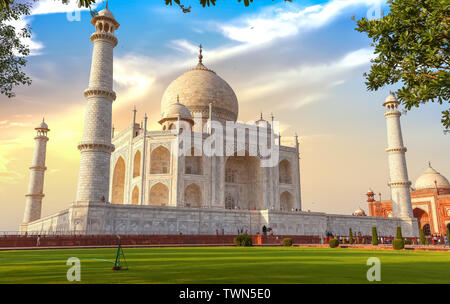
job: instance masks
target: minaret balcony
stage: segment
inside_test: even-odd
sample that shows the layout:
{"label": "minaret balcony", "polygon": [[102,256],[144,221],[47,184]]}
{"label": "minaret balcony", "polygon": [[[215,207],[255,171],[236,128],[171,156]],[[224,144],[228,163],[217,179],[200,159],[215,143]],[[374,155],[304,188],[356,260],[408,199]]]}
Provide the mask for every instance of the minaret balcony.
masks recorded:
{"label": "minaret balcony", "polygon": [[400,188],[407,187],[411,186],[412,183],[409,181],[400,181],[396,182],[389,182],[388,185],[389,187],[394,188]]}
{"label": "minaret balcony", "polygon": [[401,112],[397,110],[392,110],[394,111],[389,111],[384,114],[384,116],[385,118],[395,116],[393,117],[397,116],[401,116]]}
{"label": "minaret balcony", "polygon": [[47,169],[47,167],[43,166],[33,166],[28,168],[31,170],[42,171],[46,171]]}
{"label": "minaret balcony", "polygon": [[399,153],[403,152],[407,152],[407,148],[405,147],[398,147],[396,148],[389,148],[385,150],[387,153],[392,152],[399,152]]}
{"label": "minaret balcony", "polygon": [[101,151],[108,152],[112,153],[115,149],[115,146],[111,144],[104,143],[86,142],[82,142],[78,144],[78,148],[79,150],[88,151],[88,150],[93,151]]}
{"label": "minaret balcony", "polygon": [[43,193],[39,194],[27,194],[24,196],[29,197],[41,198],[45,197],[45,194],[41,194]]}
{"label": "minaret balcony", "polygon": [[94,32],[91,36],[90,38],[92,43],[93,43],[97,40],[106,40],[112,42],[114,48],[118,44],[118,40],[113,34],[105,32]]}
{"label": "minaret balcony", "polygon": [[89,88],[84,91],[84,94],[85,98],[88,98],[92,96],[96,96],[104,97],[112,99],[112,101],[115,101],[116,97],[116,93],[114,91],[110,91],[96,88]]}

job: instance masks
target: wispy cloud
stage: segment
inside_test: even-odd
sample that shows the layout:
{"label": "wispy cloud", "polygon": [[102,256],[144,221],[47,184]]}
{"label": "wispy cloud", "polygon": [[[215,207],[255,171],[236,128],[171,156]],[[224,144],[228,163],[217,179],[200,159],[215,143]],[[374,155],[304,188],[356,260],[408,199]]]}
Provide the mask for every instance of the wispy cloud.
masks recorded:
{"label": "wispy cloud", "polygon": [[281,8],[278,6],[271,6],[254,15],[246,16],[239,18],[228,23],[216,25],[218,29],[223,35],[231,40],[244,43],[248,48],[263,44],[266,44],[278,39],[296,35],[300,33],[320,28],[328,24],[344,13],[357,6],[365,6],[369,8],[387,2],[383,0],[333,0],[324,4],[309,6],[305,8],[299,8],[295,5],[291,5]]}
{"label": "wispy cloud", "polygon": [[[324,4],[308,6],[304,8],[300,8],[295,5],[286,5],[282,7],[278,5],[267,7],[257,14],[247,15],[226,22],[216,23],[212,28],[231,41],[220,46],[214,49],[208,49],[204,50],[204,54],[208,59],[208,63],[216,63],[222,61],[269,46],[277,40],[290,37],[318,29],[332,22],[345,13],[349,13],[356,7],[367,7],[368,10],[375,6],[383,5],[386,0],[332,0]],[[189,54],[195,54],[198,50],[198,46],[185,39],[178,39],[170,42],[169,46],[176,50]],[[346,64],[352,64],[351,61]]]}
{"label": "wispy cloud", "polygon": [[[39,55],[44,46],[43,45],[42,43],[32,38],[21,38],[21,42],[25,45],[27,46],[30,51],[30,56],[32,56]],[[30,17],[25,17],[15,20],[10,20],[5,23],[8,25],[10,25],[14,27],[17,33],[19,33],[31,22],[32,18]]]}
{"label": "wispy cloud", "polygon": [[22,137],[17,137],[13,139],[8,139],[0,140],[0,184],[9,184],[21,182],[24,176],[22,173],[12,170],[9,166],[10,163],[17,160],[14,157],[14,153],[19,149],[32,148],[33,142],[26,139]]}
{"label": "wispy cloud", "polygon": [[[293,87],[306,87],[314,85],[329,84],[328,89],[344,83],[347,72],[352,69],[364,65],[369,64],[374,55],[372,49],[359,49],[348,53],[339,59],[334,59],[328,62],[311,65],[302,64],[298,66],[283,70],[266,74],[262,74],[258,77],[252,79],[252,83],[245,89],[240,92],[240,96],[247,100],[254,100],[269,94],[276,94]],[[287,107],[296,109],[314,102],[322,100],[328,96],[323,89],[322,91],[305,96],[297,102],[279,103],[277,107],[284,110]]]}
{"label": "wispy cloud", "polygon": [[[82,7],[78,7],[77,0],[69,0],[65,5],[61,1],[49,0],[40,0],[35,3],[31,11],[31,15],[53,14],[56,13],[69,13],[89,10],[89,8]],[[98,5],[98,3],[95,3],[92,5],[92,9],[95,9]]]}
{"label": "wispy cloud", "polygon": [[13,121],[6,120],[2,120],[1,122],[0,120],[0,129],[7,129],[17,127],[27,127],[31,125],[28,123]]}
{"label": "wispy cloud", "polygon": [[114,80],[117,85],[117,91],[119,96],[118,101],[114,106],[120,105],[121,106],[128,105],[132,102],[143,97],[148,93],[156,79],[156,71],[161,70],[161,65],[154,61],[146,57],[129,54],[127,55],[116,59],[114,63]]}
{"label": "wispy cloud", "polygon": [[[40,0],[33,3],[30,14],[30,16],[26,16],[21,18],[17,20],[12,20],[6,23],[13,26],[17,32],[21,31],[25,27],[33,22],[33,16],[50,14],[63,13],[68,13],[68,18],[76,18],[75,14],[80,13],[78,12],[89,10],[88,8],[83,7],[79,8],[76,0],[70,0],[64,5],[61,1],[49,0]],[[30,50],[30,56],[36,56],[42,54],[42,50],[44,49],[44,44],[36,38],[33,32],[31,38],[22,39],[22,43],[28,46]],[[91,9],[95,9],[99,4],[93,4]]]}
{"label": "wispy cloud", "polygon": [[[230,41],[225,41],[214,49],[206,48],[203,53],[208,66],[217,65],[246,54],[256,54],[277,40],[296,35],[306,31],[314,31],[326,25],[356,6],[369,7],[382,3],[382,0],[332,0],[324,4],[300,8],[294,5],[278,6],[271,6],[256,14],[248,15],[215,25],[214,29]],[[372,49],[359,49],[348,53],[339,58],[330,55],[327,61],[316,64],[308,64],[304,62],[293,66],[280,67],[276,70],[271,69],[267,71],[262,67],[250,77],[239,82],[238,94],[241,104],[250,101],[267,96],[273,96],[287,89],[299,88],[311,85],[319,85],[327,89],[343,84],[345,80],[345,72],[368,63],[372,57]],[[115,106],[127,104],[147,94],[158,86],[161,80],[170,78],[184,71],[195,63],[193,55],[197,54],[198,49],[197,45],[185,39],[178,39],[168,42],[169,47],[183,54],[156,59],[152,59],[142,55],[130,54],[115,59],[115,81],[118,86],[119,99]],[[276,105],[284,110],[287,106],[297,108],[325,99],[328,95],[324,92],[305,94],[299,101],[287,100]]]}

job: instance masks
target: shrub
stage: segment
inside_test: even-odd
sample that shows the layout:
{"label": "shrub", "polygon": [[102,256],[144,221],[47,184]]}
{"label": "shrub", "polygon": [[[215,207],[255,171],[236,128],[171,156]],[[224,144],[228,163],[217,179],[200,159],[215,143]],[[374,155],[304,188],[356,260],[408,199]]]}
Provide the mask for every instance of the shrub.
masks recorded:
{"label": "shrub", "polygon": [[236,237],[235,236],[234,242],[236,246],[252,246],[252,241],[251,237],[247,234],[241,234]]}
{"label": "shrub", "polygon": [[354,242],[352,230],[353,229],[349,228],[349,244],[354,244]]}
{"label": "shrub", "polygon": [[423,229],[422,228],[419,230],[420,240],[420,244],[422,245],[426,245],[426,240]]}
{"label": "shrub", "polygon": [[404,242],[405,245],[412,245],[412,240],[408,239],[407,238]]}
{"label": "shrub", "polygon": [[401,228],[399,225],[397,228],[396,235],[396,239],[403,239],[402,234]]}
{"label": "shrub", "polygon": [[398,250],[404,249],[404,243],[403,239],[394,239],[393,242],[393,249]]}
{"label": "shrub", "polygon": [[377,246],[378,244],[378,238],[377,231],[376,227],[372,227],[372,245]]}
{"label": "shrub", "polygon": [[329,241],[329,247],[334,248],[338,247],[339,245],[339,240],[335,238],[331,239]]}
{"label": "shrub", "polygon": [[284,238],[282,244],[284,245],[282,246],[286,246],[289,247],[293,245],[293,240],[290,238]]}

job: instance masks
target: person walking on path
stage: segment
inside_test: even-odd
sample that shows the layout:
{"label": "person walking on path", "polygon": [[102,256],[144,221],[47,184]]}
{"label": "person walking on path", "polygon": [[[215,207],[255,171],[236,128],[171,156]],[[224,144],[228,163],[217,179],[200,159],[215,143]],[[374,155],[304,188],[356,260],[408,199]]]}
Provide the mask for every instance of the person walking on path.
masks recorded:
{"label": "person walking on path", "polygon": [[36,246],[40,246],[40,236],[38,235],[36,243]]}
{"label": "person walking on path", "polygon": [[447,235],[444,235],[444,248],[448,247],[449,245],[449,241]]}

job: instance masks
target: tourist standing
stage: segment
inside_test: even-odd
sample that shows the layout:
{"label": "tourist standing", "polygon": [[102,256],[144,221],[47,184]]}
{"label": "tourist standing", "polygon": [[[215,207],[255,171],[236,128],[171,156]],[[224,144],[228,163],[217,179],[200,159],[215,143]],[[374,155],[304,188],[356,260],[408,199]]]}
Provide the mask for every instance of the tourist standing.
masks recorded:
{"label": "tourist standing", "polygon": [[38,235],[36,243],[36,246],[40,246],[40,236]]}
{"label": "tourist standing", "polygon": [[448,245],[449,247],[449,241],[447,235],[444,235],[444,247],[445,249]]}

